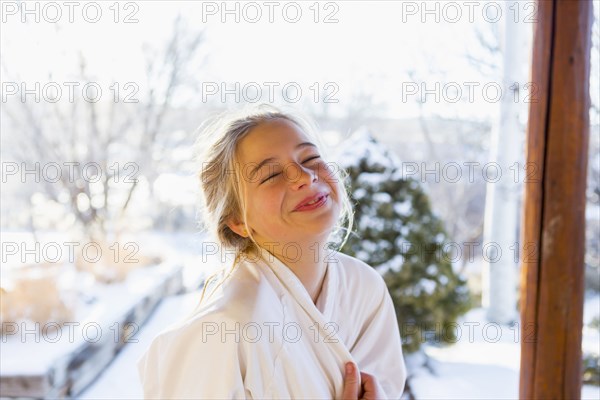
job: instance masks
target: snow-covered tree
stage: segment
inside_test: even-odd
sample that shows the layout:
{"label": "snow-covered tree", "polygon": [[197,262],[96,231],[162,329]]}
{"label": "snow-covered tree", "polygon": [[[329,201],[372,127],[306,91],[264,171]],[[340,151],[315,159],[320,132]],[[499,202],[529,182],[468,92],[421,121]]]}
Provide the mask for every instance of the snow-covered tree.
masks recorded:
{"label": "snow-covered tree", "polygon": [[[55,229],[62,224],[70,223],[77,236],[103,243],[131,229],[144,218],[125,218],[128,212],[136,212],[140,202],[154,201],[152,194],[157,179],[166,164],[172,161],[173,147],[187,145],[185,134],[178,140],[167,125],[174,112],[177,97],[186,86],[197,84],[197,70],[191,71],[196,59],[200,57],[204,39],[204,31],[189,27],[180,13],[173,22],[172,34],[164,44],[143,43],[145,75],[135,82],[128,82],[120,93],[113,84],[110,96],[96,96],[91,100],[75,95],[72,101],[63,95],[54,100],[23,101],[21,97],[13,96],[3,103],[0,115],[10,123],[4,126],[12,134],[2,138],[2,156],[26,171],[44,170],[49,166],[53,167],[48,174],[51,178],[31,179],[19,186],[16,196],[20,196],[17,201],[31,202],[29,213],[31,230]],[[87,49],[76,49],[78,66],[73,73],[75,83],[83,85],[109,79],[90,65]],[[0,66],[10,82],[26,82],[17,68],[10,68],[3,60]],[[43,224],[36,211],[40,204],[58,211],[55,219]],[[57,28],[56,37],[60,39],[66,33]],[[61,71],[49,71],[49,82],[53,82],[52,75]],[[23,187],[26,194],[32,192],[28,199],[23,198]]]}
{"label": "snow-covered tree", "polygon": [[403,179],[400,161],[373,138],[369,132],[363,129],[351,136],[344,144],[337,157],[339,165],[348,172],[350,190],[355,212],[354,232],[341,250],[364,261],[373,267],[384,277],[394,303],[406,351],[416,351],[423,341],[431,339],[449,342],[456,340],[452,326],[458,316],[470,309],[471,300],[465,279],[456,272],[447,246],[443,246],[449,242],[441,221],[433,213],[427,196],[415,179]]}

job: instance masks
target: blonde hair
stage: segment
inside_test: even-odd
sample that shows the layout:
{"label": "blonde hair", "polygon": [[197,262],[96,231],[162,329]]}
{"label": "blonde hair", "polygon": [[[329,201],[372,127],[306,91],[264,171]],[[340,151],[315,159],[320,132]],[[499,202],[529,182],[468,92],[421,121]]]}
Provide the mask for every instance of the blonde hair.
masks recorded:
{"label": "blonde hair", "polygon": [[[200,126],[196,146],[196,152],[200,166],[199,178],[201,188],[199,214],[204,230],[214,237],[223,248],[234,251],[237,256],[231,271],[242,254],[259,245],[253,238],[247,223],[247,207],[242,185],[242,178],[236,155],[238,144],[242,138],[255,128],[264,123],[281,119],[289,121],[299,127],[313,142],[321,153],[325,155],[324,147],[316,134],[316,126],[307,118],[302,116],[296,111],[283,111],[273,106],[263,105],[247,107],[237,112],[229,112],[222,114]],[[343,169],[336,169],[340,172],[336,178],[341,208],[340,217],[329,238],[339,238],[341,232],[346,231],[340,244],[332,247],[337,251],[343,246],[352,231],[353,219],[353,211],[346,187],[347,174]],[[242,237],[231,230],[226,223],[232,219],[243,222],[250,237]],[[204,286],[206,290],[210,277]],[[328,244],[335,244],[329,239]]]}

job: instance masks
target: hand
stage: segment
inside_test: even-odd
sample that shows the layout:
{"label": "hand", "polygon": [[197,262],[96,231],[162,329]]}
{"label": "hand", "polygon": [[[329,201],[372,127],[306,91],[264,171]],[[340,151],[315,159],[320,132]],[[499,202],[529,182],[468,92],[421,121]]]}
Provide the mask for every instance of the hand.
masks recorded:
{"label": "hand", "polygon": [[368,400],[383,399],[384,393],[374,376],[363,372],[360,372],[354,363],[348,362],[346,365],[346,369],[342,399],[346,400],[350,399],[351,400],[363,399]]}

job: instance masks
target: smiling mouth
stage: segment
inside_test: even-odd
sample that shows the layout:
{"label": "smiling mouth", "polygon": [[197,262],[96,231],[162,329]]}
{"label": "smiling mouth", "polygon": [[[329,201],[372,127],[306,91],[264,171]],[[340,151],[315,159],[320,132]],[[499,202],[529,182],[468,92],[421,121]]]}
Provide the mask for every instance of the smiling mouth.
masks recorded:
{"label": "smiling mouth", "polygon": [[326,196],[322,196],[309,202],[303,205],[304,206],[311,205],[316,203],[324,198]]}
{"label": "smiling mouth", "polygon": [[329,194],[325,194],[321,196],[308,202],[296,208],[294,211],[305,211],[315,209],[320,207],[325,204],[329,196]]}

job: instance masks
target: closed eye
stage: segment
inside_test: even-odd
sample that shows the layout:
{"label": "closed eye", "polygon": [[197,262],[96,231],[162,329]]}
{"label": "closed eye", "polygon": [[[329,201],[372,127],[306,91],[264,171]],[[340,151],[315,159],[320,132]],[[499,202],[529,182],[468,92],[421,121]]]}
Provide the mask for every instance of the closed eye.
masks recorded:
{"label": "closed eye", "polygon": [[[280,172],[276,173],[275,173],[269,176],[260,182],[260,184],[266,183],[268,181],[276,177],[282,173]],[[304,164],[313,160],[320,158],[320,156],[319,155],[315,155],[313,156],[312,156],[303,161],[302,164]]]}
{"label": "closed eye", "polygon": [[307,159],[303,161],[303,164],[307,162],[312,161],[312,160],[320,158],[320,156],[318,155],[314,155],[316,156],[312,156]]}
{"label": "closed eye", "polygon": [[274,178],[280,174],[282,173],[280,172],[276,173],[275,173],[271,175],[262,181],[261,180],[261,184],[262,184]]}

